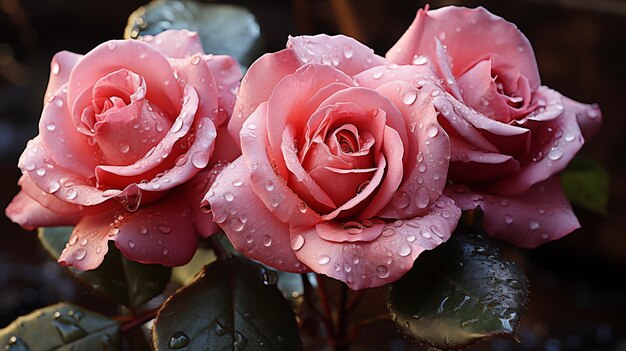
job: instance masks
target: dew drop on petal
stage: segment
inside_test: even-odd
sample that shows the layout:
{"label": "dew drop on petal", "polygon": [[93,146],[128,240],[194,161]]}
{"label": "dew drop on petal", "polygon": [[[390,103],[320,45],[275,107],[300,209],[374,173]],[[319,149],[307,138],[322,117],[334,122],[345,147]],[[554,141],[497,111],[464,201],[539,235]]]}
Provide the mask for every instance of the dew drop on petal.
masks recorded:
{"label": "dew drop on petal", "polygon": [[383,279],[389,277],[389,271],[387,267],[383,265],[379,265],[376,269],[376,273],[378,277]]}
{"label": "dew drop on petal", "polygon": [[166,225],[161,225],[159,226],[158,227],[158,228],[162,233],[167,234],[171,232],[171,227],[170,227]]}
{"label": "dew drop on petal", "polygon": [[347,59],[349,59],[353,57],[353,49],[351,45],[350,44],[346,44],[342,46],[343,56]]}
{"label": "dew drop on petal", "polygon": [[274,189],[274,184],[272,180],[269,179],[265,181],[265,189],[268,191],[273,191]]}
{"label": "dew drop on petal", "polygon": [[431,234],[430,233],[426,231],[423,231],[419,234],[423,237],[427,239],[431,238]]}
{"label": "dew drop on petal", "polygon": [[60,71],[60,66],[57,61],[52,61],[51,66],[51,72],[52,74],[57,75]]}
{"label": "dew drop on petal", "polygon": [[415,90],[411,89],[404,93],[402,100],[405,105],[411,105],[416,101],[417,97],[417,93]]}
{"label": "dew drop on petal", "polygon": [[403,257],[409,256],[411,252],[411,248],[410,246],[405,244],[400,247],[398,254]]}
{"label": "dew drop on petal", "polygon": [[66,197],[68,200],[72,200],[76,198],[77,196],[77,190],[74,188],[68,188],[66,192]]}
{"label": "dew drop on petal", "polygon": [[122,152],[124,154],[128,153],[130,150],[130,144],[127,142],[122,141],[121,143],[120,141],[119,148],[120,152]]}
{"label": "dew drop on petal", "polygon": [[426,57],[422,55],[415,55],[412,62],[415,65],[423,65],[427,63],[427,57]]}
{"label": "dew drop on petal", "polygon": [[226,192],[223,196],[225,200],[230,202],[234,200],[234,196],[233,193],[229,192]]}
{"label": "dew drop on petal", "polygon": [[263,235],[261,239],[262,244],[266,247],[267,247],[271,246],[272,242],[272,238],[271,237],[267,235]]}
{"label": "dew drop on petal", "polygon": [[325,265],[329,263],[330,261],[330,257],[325,255],[323,255],[319,258],[318,263],[321,265]]}
{"label": "dew drop on petal", "polygon": [[291,247],[294,251],[298,251],[299,250],[303,247],[305,242],[305,238],[301,235],[297,235],[296,237],[291,240]]}
{"label": "dew drop on petal", "polygon": [[49,131],[54,131],[56,128],[56,124],[54,122],[50,121],[46,123],[46,129]]}
{"label": "dew drop on petal", "polygon": [[85,249],[79,248],[72,253],[72,257],[76,260],[78,261],[82,260],[86,257],[87,253],[87,252]]}
{"label": "dew drop on petal", "polygon": [[438,135],[439,131],[437,126],[434,124],[431,123],[427,126],[426,133],[428,137],[432,138]]}
{"label": "dew drop on petal", "polygon": [[131,249],[135,247],[135,245],[134,241],[130,240],[128,241],[128,245]]}
{"label": "dew drop on petal", "polygon": [[107,43],[106,46],[109,51],[112,51],[116,49],[117,43],[113,41],[111,41]]}
{"label": "dew drop on petal", "polygon": [[48,191],[51,195],[52,194],[59,190],[60,186],[59,182],[55,180],[51,180],[48,185]]}
{"label": "dew drop on petal", "polygon": [[547,157],[551,160],[555,161],[559,159],[563,156],[563,152],[559,149],[551,149],[548,154]]}
{"label": "dew drop on petal", "polygon": [[540,226],[539,222],[532,220],[530,221],[529,222],[529,229],[531,230],[535,230],[539,228]]}
{"label": "dew drop on petal", "polygon": [[509,215],[505,215],[504,218],[504,222],[507,224],[509,224],[513,223],[513,217]]}
{"label": "dew drop on petal", "polygon": [[240,232],[243,228],[244,227],[244,223],[238,218],[233,218],[229,223],[231,229],[236,232]]}

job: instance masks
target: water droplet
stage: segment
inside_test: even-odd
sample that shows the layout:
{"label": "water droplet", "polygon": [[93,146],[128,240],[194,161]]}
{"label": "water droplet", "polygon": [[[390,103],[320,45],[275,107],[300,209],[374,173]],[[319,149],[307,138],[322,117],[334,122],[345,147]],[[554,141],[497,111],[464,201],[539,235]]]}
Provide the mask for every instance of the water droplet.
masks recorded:
{"label": "water droplet", "polygon": [[383,265],[379,265],[376,269],[376,273],[378,277],[383,279],[389,277],[389,271],[387,267]]}
{"label": "water droplet", "polygon": [[263,245],[267,247],[271,246],[272,242],[272,238],[271,237],[267,235],[263,235],[261,239]]}
{"label": "water droplet", "polygon": [[274,184],[272,180],[269,179],[265,181],[265,187],[267,191],[273,191],[274,189]]}
{"label": "water droplet", "polygon": [[48,191],[51,195],[52,194],[59,190],[60,186],[59,182],[55,180],[51,180],[48,185]]}
{"label": "water droplet", "polygon": [[325,265],[329,263],[330,261],[330,257],[325,255],[323,255],[319,258],[318,263],[321,265]]}
{"label": "water droplet", "polygon": [[432,138],[438,135],[439,131],[437,126],[435,124],[431,123],[427,126],[426,132],[427,136],[431,138]]}
{"label": "water droplet", "polygon": [[174,133],[175,133],[181,130],[183,125],[183,122],[181,118],[177,118],[171,128],[171,132]]}
{"label": "water droplet", "polygon": [[395,229],[388,227],[382,231],[382,235],[383,237],[387,237],[395,234]]}
{"label": "water droplet", "polygon": [[529,222],[529,229],[531,230],[535,230],[539,228],[540,226],[539,222],[532,220],[530,221]]}
{"label": "water droplet", "polygon": [[127,142],[122,141],[119,145],[120,152],[122,152],[124,154],[128,153],[130,149],[130,144]]}
{"label": "water droplet", "polygon": [[198,55],[196,55],[192,57],[191,62],[192,65],[196,65],[200,63],[201,59],[202,58]]}
{"label": "water droplet", "polygon": [[68,200],[72,200],[76,198],[77,196],[77,190],[74,188],[68,188],[66,192],[66,197]]}
{"label": "water droplet", "polygon": [[180,349],[185,347],[189,344],[190,340],[188,336],[182,331],[176,331],[171,337],[168,342],[168,347],[171,349]]}
{"label": "water droplet", "polygon": [[427,63],[428,61],[427,57],[426,57],[422,55],[415,55],[412,62],[415,65],[423,65]]}
{"label": "water droplet", "polygon": [[171,232],[171,227],[170,227],[167,225],[161,225],[157,227],[162,233],[167,234]]}
{"label": "water droplet", "polygon": [[262,269],[261,274],[261,281],[263,285],[268,286],[276,285],[278,281],[278,275],[274,270]]}
{"label": "water droplet", "polygon": [[217,320],[215,320],[215,322],[213,326],[213,331],[214,331],[216,335],[221,336],[228,334],[228,330]]}
{"label": "water droplet", "polygon": [[95,254],[100,254],[102,252],[102,248],[101,246],[97,246],[95,252],[97,253]]}
{"label": "water droplet", "polygon": [[146,227],[144,226],[140,226],[139,230],[142,235],[146,235],[148,231]]}
{"label": "water droplet", "polygon": [[69,240],[68,243],[71,246],[75,245],[77,241],[78,237],[79,236],[73,235],[72,235]]}
{"label": "water droplet", "polygon": [[353,57],[353,49],[351,45],[349,44],[345,44],[342,48],[343,54],[346,59],[349,59]]}
{"label": "water droplet", "polygon": [[598,113],[595,109],[591,109],[587,111],[587,116],[592,119],[594,119],[598,117]]}
{"label": "water droplet", "polygon": [[46,170],[44,168],[40,168],[35,171],[35,173],[39,176],[44,176],[46,174]]}
{"label": "water droplet", "polygon": [[234,180],[232,183],[233,186],[238,187],[242,186],[243,184],[244,183],[240,180]]}
{"label": "water droplet", "polygon": [[46,129],[49,131],[54,131],[56,128],[56,124],[54,122],[50,121],[46,123]]}
{"label": "water droplet", "polygon": [[214,210],[213,214],[214,218],[213,216],[214,223],[215,222],[219,224],[223,223],[226,221],[228,214],[224,211],[220,211],[222,210],[215,212]]}
{"label": "water droplet", "polygon": [[372,77],[375,79],[379,79],[383,76],[383,72],[381,71],[377,71],[372,74]]}
{"label": "water droplet", "polygon": [[246,123],[246,128],[251,129],[249,130],[253,130],[257,129],[257,128],[256,124],[252,123],[248,123],[247,125]]}
{"label": "water droplet", "polygon": [[404,93],[402,100],[405,105],[411,105],[416,101],[417,97],[417,91],[416,91],[412,89]]}
{"label": "water droplet", "polygon": [[226,192],[223,196],[226,201],[230,201],[229,202],[234,200],[234,194],[230,192]]}
{"label": "water droplet", "polygon": [[408,245],[402,245],[398,253],[400,256],[405,257],[409,255],[410,255],[411,251],[411,247]]}
{"label": "water droplet", "polygon": [[134,241],[130,240],[128,241],[128,245],[131,249],[135,247],[135,245]]}
{"label": "water droplet", "polygon": [[60,108],[63,106],[63,100],[60,98],[55,98],[54,101],[55,105]]}
{"label": "water droplet", "polygon": [[563,156],[563,152],[560,149],[554,148],[550,150],[547,156],[549,159],[555,161],[559,159]]}
{"label": "water droplet", "polygon": [[208,163],[209,158],[208,157],[206,153],[202,151],[198,151],[191,155],[191,161],[194,167],[201,169],[205,167]]}
{"label": "water droplet", "polygon": [[294,251],[298,251],[299,250],[303,247],[305,242],[305,238],[301,235],[297,235],[296,237],[291,240],[291,247]]}
{"label": "water droplet", "polygon": [[59,312],[54,312],[52,323],[65,343],[69,343],[80,338],[88,334],[83,328],[78,325],[76,320],[69,316],[64,315]]}
{"label": "water droplet", "polygon": [[86,246],[88,243],[89,242],[87,238],[83,237],[79,243],[80,246]]}
{"label": "water droplet", "polygon": [[507,224],[509,224],[513,223],[513,217],[509,215],[505,215],[504,218],[504,222]]}
{"label": "water droplet", "polygon": [[109,51],[111,51],[115,50],[115,49],[117,45],[117,43],[113,41],[108,41],[110,42],[107,42],[106,46]]}
{"label": "water droplet", "polygon": [[429,232],[425,231],[423,231],[419,234],[423,237],[427,239],[431,238],[432,236]]}
{"label": "water droplet", "polygon": [[57,61],[52,61],[51,66],[51,72],[52,74],[57,75],[60,71],[60,66]]}
{"label": "water droplet", "polygon": [[233,218],[229,223],[230,227],[233,231],[238,232],[242,230],[244,226],[244,223],[238,218]]}
{"label": "water droplet", "polygon": [[440,93],[440,91],[436,89],[432,91],[430,95],[433,97],[435,97],[439,95]]}
{"label": "water droplet", "polygon": [[235,350],[238,351],[243,351],[246,346],[248,342],[248,340],[244,335],[239,332],[235,332],[233,345]]}
{"label": "water droplet", "polygon": [[79,261],[85,258],[87,254],[87,252],[85,249],[79,248],[72,253],[72,257],[76,260]]}

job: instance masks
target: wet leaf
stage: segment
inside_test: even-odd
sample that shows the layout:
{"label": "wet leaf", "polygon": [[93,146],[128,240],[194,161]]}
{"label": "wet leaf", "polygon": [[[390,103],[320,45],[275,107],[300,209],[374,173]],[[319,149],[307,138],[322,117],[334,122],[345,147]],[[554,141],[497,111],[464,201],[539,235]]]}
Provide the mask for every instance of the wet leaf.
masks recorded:
{"label": "wet leaf", "polygon": [[473,229],[460,224],[449,241],[434,250],[426,252],[417,259],[412,270],[400,280],[390,286],[388,293],[388,309],[394,321],[405,332],[422,342],[441,349],[457,349],[489,336],[499,334],[513,334],[520,321],[525,310],[528,297],[528,285],[527,280],[520,268],[503,258],[495,247],[483,236],[473,233]]}
{"label": "wet leaf", "polygon": [[[171,268],[160,265],[149,264],[143,264],[126,259],[111,241],[109,245],[109,250],[102,263],[97,269],[88,271],[80,271],[72,268],[68,268],[73,275],[101,294],[112,299],[116,302],[131,307],[136,307],[161,293],[165,288],[170,278]],[[72,230],[72,227],[50,227],[39,229],[39,238],[44,247],[53,258],[57,259],[68,241]]]}
{"label": "wet leaf", "polygon": [[118,322],[101,315],[68,303],[61,303],[37,310],[27,315],[18,318],[5,328],[0,330],[0,349],[14,351],[42,351],[57,350],[61,351],[74,350],[122,350],[121,339]]}
{"label": "wet leaf", "polygon": [[201,275],[190,285],[181,289],[167,300],[159,312],[153,326],[153,349],[158,350],[185,349],[192,350],[283,350],[301,350],[302,347],[293,311],[276,287],[277,279],[276,273],[237,256],[229,256],[229,258],[217,261],[206,267]]}
{"label": "wet leaf", "polygon": [[133,12],[129,17],[127,26],[125,30],[125,38],[136,38],[142,35],[154,35],[169,29],[187,29],[198,32],[205,52],[213,54],[224,54],[231,55],[247,68],[262,52],[262,44],[259,26],[254,16],[245,8],[232,5],[202,3],[190,0],[155,0]]}
{"label": "wet leaf", "polygon": [[608,172],[597,162],[591,159],[580,157],[576,157],[561,174],[560,178],[566,194],[567,198],[574,204],[596,213],[606,215],[609,192],[609,186],[610,178]]}

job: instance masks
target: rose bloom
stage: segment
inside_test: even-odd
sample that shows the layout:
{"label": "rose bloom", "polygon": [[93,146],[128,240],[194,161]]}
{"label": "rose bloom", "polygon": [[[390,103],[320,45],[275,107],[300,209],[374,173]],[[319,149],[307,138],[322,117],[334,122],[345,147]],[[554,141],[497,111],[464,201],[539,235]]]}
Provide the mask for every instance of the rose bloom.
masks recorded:
{"label": "rose bloom", "polygon": [[[430,95],[432,91],[442,91],[432,83],[419,89],[402,78],[411,79],[424,69],[391,65],[364,45],[349,37],[319,35],[290,38],[287,49],[264,55],[252,65],[243,80],[228,131],[240,138],[242,155],[221,172],[204,199],[213,212],[213,218],[223,229],[237,249],[252,258],[285,271],[298,272],[315,271],[346,282],[353,289],[379,286],[397,280],[412,267],[414,261],[422,251],[432,249],[448,239],[460,216],[460,210],[443,193],[449,162],[449,139],[438,123]],[[402,74],[384,84],[375,80],[368,80],[374,70],[379,73],[395,70]]]}
{"label": "rose bloom", "polygon": [[534,53],[528,40],[514,25],[490,13],[483,8],[470,9],[450,6],[436,10],[419,10],[413,23],[386,56],[389,60],[398,64],[412,64],[418,66],[431,61],[447,94],[434,99],[440,122],[451,138],[451,160],[449,178],[453,184],[447,188],[446,194],[454,199],[463,210],[481,207],[484,212],[483,225],[489,234],[523,247],[534,247],[551,240],[557,239],[578,228],[579,224],[564,194],[556,174],[564,169],[583,144],[585,137],[589,137],[598,130],[601,122],[601,114],[597,106],[578,103],[541,84]]}
{"label": "rose bloom", "polygon": [[57,53],[52,60],[50,76],[39,126],[39,135],[29,141],[18,163],[23,174],[19,181],[21,191],[6,209],[7,216],[26,229],[44,226],[75,225],[71,237],[59,259],[59,263],[85,270],[98,267],[108,249],[107,241],[112,240],[127,258],[144,263],[158,263],[170,266],[180,265],[189,261],[195,251],[198,234],[209,235],[218,229],[200,210],[200,202],[212,175],[204,169],[215,159],[233,158],[228,149],[228,132],[217,133],[231,114],[241,73],[236,61],[229,56],[204,55],[197,33],[184,30],[164,32],[156,36],[144,36],[142,40],[113,40],[102,44],[83,56],[65,51]]}

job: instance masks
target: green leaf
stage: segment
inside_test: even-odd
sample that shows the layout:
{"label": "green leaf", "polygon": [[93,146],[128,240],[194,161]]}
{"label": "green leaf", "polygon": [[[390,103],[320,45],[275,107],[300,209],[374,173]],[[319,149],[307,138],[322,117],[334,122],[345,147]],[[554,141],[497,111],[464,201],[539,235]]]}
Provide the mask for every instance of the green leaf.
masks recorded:
{"label": "green leaf", "polygon": [[261,36],[259,26],[253,14],[243,7],[223,4],[210,4],[202,3],[191,0],[155,0],[133,12],[129,17],[127,26],[125,30],[125,38],[137,38],[143,35],[154,35],[169,29],[187,29],[198,32],[204,49],[206,53],[231,55],[242,65],[247,67],[258,57],[263,53]]}
{"label": "green leaf", "polygon": [[474,230],[465,226],[455,231],[450,240],[431,251],[423,253],[416,261],[412,270],[401,279],[391,285],[388,291],[388,309],[394,321],[405,332],[422,342],[441,349],[458,349],[488,336],[499,334],[513,334],[524,312],[528,297],[528,282],[521,269],[504,259],[485,237],[470,232]]}
{"label": "green leaf", "polygon": [[68,303],[60,303],[37,310],[27,315],[18,318],[5,328],[0,330],[0,346],[1,350],[20,351],[44,351],[55,350],[59,351],[80,350],[122,350],[121,337],[118,322],[101,315]]}
{"label": "green leaf", "polygon": [[182,349],[189,350],[243,350],[251,351],[260,350],[301,350],[302,347],[293,311],[276,287],[277,277],[276,273],[251,262],[235,256],[230,256],[206,267],[203,273],[190,285],[181,289],[168,299],[159,311],[153,327],[153,349],[158,350]]}
{"label": "green leaf", "polygon": [[561,174],[560,178],[567,197],[574,204],[596,213],[606,215],[609,192],[609,186],[610,178],[608,173],[601,164],[591,159],[582,157],[576,157]]}
{"label": "green leaf", "polygon": [[[113,243],[109,243],[109,250],[102,263],[97,269],[88,271],[80,271],[72,268],[68,269],[75,277],[86,283],[96,291],[112,299],[118,303],[134,308],[142,304],[161,293],[165,288],[170,278],[171,268],[160,265],[154,265],[142,264],[125,258]],[[45,249],[51,254],[53,258],[57,259],[68,241],[72,231],[72,227],[48,227],[39,229],[39,238]]]}

